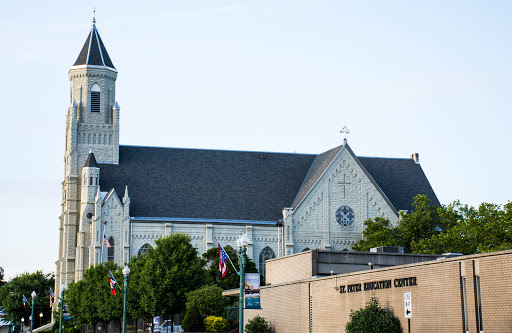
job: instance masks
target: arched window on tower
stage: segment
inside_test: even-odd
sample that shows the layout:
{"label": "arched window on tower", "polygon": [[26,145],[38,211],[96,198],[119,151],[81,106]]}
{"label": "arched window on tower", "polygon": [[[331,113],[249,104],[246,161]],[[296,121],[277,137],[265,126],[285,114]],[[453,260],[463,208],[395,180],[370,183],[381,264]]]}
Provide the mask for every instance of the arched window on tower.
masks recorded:
{"label": "arched window on tower", "polygon": [[91,112],[100,112],[100,88],[96,83],[92,85],[91,90],[90,102],[91,107],[90,108]]}
{"label": "arched window on tower", "polygon": [[108,241],[109,241],[110,247],[108,247],[107,255],[107,259],[109,262],[113,262],[114,260],[114,253],[115,255],[114,249],[115,245],[114,238],[112,237],[110,237]]}
{"label": "arched window on tower", "polygon": [[273,250],[269,247],[265,247],[261,252],[259,258],[259,273],[264,276],[265,276],[265,261],[276,257],[276,256]]}
{"label": "arched window on tower", "polygon": [[89,179],[89,185],[92,186],[93,184],[93,175],[91,172]]}
{"label": "arched window on tower", "polygon": [[149,250],[153,248],[152,246],[146,243],[147,244],[145,244],[139,249],[138,254],[137,256],[139,257],[146,254]]}
{"label": "arched window on tower", "polygon": [[87,184],[87,175],[84,175],[84,179],[83,184],[85,187]]}

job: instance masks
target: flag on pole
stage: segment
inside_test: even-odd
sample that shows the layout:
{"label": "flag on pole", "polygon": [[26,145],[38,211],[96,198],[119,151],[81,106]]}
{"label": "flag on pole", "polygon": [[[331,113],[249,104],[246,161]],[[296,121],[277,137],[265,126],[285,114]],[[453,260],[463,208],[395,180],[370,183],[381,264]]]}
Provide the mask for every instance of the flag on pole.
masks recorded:
{"label": "flag on pole", "polygon": [[112,247],[111,246],[111,245],[105,235],[105,233],[103,233],[103,242],[106,243],[108,248]]}
{"label": "flag on pole", "polygon": [[226,260],[230,260],[230,259],[228,255],[223,248],[220,243],[221,242],[218,242],[219,256],[219,269],[221,273],[223,279],[223,277],[225,277],[227,270]]}
{"label": "flag on pole", "polygon": [[111,291],[112,295],[116,295],[115,283],[116,285],[117,283],[117,282],[115,278],[111,272],[109,270],[110,278],[110,283]]}
{"label": "flag on pole", "polygon": [[30,305],[29,301],[27,299],[23,293],[23,305],[26,310],[26,304],[29,304]]}
{"label": "flag on pole", "polygon": [[55,300],[55,296],[54,292],[50,286],[50,303],[49,307],[52,308],[52,306]]}

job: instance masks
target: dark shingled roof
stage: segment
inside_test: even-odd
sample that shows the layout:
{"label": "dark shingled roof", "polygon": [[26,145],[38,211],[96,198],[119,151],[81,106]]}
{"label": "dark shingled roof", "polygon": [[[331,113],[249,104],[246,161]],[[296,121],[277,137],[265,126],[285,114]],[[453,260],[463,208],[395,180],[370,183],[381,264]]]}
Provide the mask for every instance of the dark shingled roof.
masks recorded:
{"label": "dark shingled roof", "polygon": [[304,198],[320,177],[324,171],[329,165],[334,158],[338,153],[342,146],[337,147],[332,149],[317,156],[312,166],[311,167],[305,180],[293,203],[292,207],[296,208],[298,205]]}
{"label": "dark shingled roof", "polygon": [[94,25],[90,32],[82,49],[74,65],[74,66],[81,65],[93,65],[104,66],[109,67],[115,69],[113,64],[103,43],[95,25]]}
{"label": "dark shingled roof", "polygon": [[130,216],[139,217],[169,217],[276,221],[282,217],[282,208],[290,207],[316,155],[210,150],[120,146],[118,165],[110,164],[100,164],[100,186],[104,191],[114,187],[117,193],[122,196],[124,192],[124,186],[128,185],[131,200],[130,209]]}
{"label": "dark shingled roof", "polygon": [[98,168],[98,165],[94,155],[92,152],[90,152],[86,161],[84,165],[84,167],[91,167]]}
{"label": "dark shingled roof", "polygon": [[[103,191],[114,188],[121,197],[127,184],[131,196],[130,217],[162,217],[274,221],[282,218],[282,208],[296,206],[305,196],[342,147],[340,146],[318,155],[236,151],[120,146],[120,164],[100,164],[100,185]],[[420,166],[411,159],[399,159],[359,157],[360,162],[388,198],[396,210],[410,210],[415,194],[426,194],[436,206],[440,204]]]}
{"label": "dark shingled roof", "polygon": [[396,210],[413,210],[412,203],[415,196],[419,194],[425,194],[430,200],[431,205],[439,206],[440,203],[420,165],[415,163],[413,159],[407,158],[386,158],[358,157],[359,160],[369,173],[394,206]]}

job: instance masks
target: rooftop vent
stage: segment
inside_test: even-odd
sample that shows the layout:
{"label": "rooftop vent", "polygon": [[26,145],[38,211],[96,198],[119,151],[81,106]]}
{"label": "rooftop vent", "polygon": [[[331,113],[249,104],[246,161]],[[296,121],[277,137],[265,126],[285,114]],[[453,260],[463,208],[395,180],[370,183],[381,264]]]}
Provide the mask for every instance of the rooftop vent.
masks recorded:
{"label": "rooftop vent", "polygon": [[378,246],[380,247],[375,247],[370,249],[370,252],[379,253],[404,253],[404,247],[390,246]]}
{"label": "rooftop vent", "polygon": [[414,153],[410,155],[411,159],[413,159],[416,164],[419,164],[419,153]]}

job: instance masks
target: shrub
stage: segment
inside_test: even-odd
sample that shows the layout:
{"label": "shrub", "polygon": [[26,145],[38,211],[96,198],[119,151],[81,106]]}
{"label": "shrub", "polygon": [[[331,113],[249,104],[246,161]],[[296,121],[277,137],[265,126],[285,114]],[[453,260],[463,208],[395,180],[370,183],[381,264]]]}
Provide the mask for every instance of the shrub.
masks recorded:
{"label": "shrub", "polygon": [[372,297],[365,307],[355,311],[351,310],[350,319],[346,325],[346,333],[400,333],[401,331],[400,322],[398,318],[394,316],[392,312],[381,307],[377,298],[376,297]]}
{"label": "shrub", "polygon": [[229,324],[227,320],[221,317],[210,316],[204,319],[204,323],[205,329],[209,332],[224,332],[228,330],[229,328]]}
{"label": "shrub", "polygon": [[192,308],[186,311],[182,324],[182,326],[185,331],[192,332],[204,332],[205,330],[204,322],[203,318],[196,309]]}
{"label": "shrub", "polygon": [[249,320],[245,327],[245,332],[250,333],[269,333],[271,332],[271,328],[266,319],[258,315],[253,318]]}

